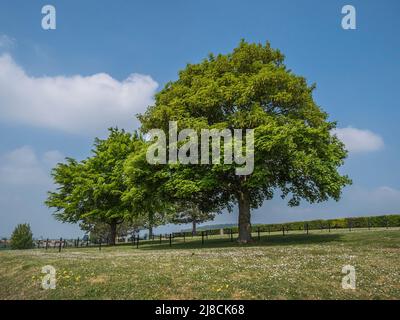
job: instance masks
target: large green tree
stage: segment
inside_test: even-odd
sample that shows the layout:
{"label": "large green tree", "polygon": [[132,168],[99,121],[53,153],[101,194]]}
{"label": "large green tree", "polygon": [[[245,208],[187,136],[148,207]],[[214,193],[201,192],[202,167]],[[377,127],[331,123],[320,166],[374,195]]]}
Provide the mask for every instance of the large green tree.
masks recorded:
{"label": "large green tree", "polygon": [[141,137],[137,134],[131,134],[122,130],[111,128],[107,139],[95,139],[92,155],[83,161],[79,162],[71,158],[67,158],[65,163],[58,164],[51,172],[55,183],[58,187],[56,191],[49,192],[45,204],[56,209],[55,217],[63,222],[92,224],[96,222],[106,224],[110,227],[110,243],[114,245],[118,226],[133,214],[134,208],[131,203],[121,200],[127,187],[124,181],[124,162],[141,144]]}
{"label": "large green tree", "polygon": [[215,164],[204,165],[188,164],[150,165],[146,168],[143,155],[136,158],[131,164],[140,167],[140,170],[132,170],[131,177],[143,184],[148,182],[158,186],[158,192],[167,199],[192,199],[201,205],[209,206],[208,211],[219,209],[222,205],[230,209],[237,204],[239,209],[239,242],[251,242],[251,209],[259,207],[265,200],[272,199],[277,191],[284,198],[288,198],[288,204],[292,206],[299,205],[301,198],[311,203],[324,201],[330,198],[339,200],[343,186],[351,182],[347,176],[341,175],[338,171],[347,154],[343,144],[331,132],[335,127],[335,122],[328,121],[328,116],[314,101],[312,96],[314,85],[309,85],[304,77],[298,76],[285,66],[283,54],[278,50],[272,49],[269,44],[250,44],[243,41],[230,54],[211,55],[199,64],[188,64],[184,70],[180,71],[178,80],[169,83],[156,95],[155,104],[139,117],[144,134],[155,128],[164,130],[168,139],[169,121],[177,121],[179,129],[190,128],[195,129],[199,134],[201,129],[254,129],[255,140],[254,147],[254,172],[246,175],[237,175],[235,169],[239,166],[234,164],[219,165]]}

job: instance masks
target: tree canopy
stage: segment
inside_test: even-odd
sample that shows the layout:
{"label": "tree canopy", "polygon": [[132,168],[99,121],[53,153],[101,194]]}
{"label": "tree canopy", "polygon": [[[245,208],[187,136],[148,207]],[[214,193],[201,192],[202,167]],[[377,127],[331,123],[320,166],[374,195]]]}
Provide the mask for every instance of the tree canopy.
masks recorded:
{"label": "tree canopy", "polygon": [[[177,124],[177,130],[191,129],[196,137],[200,137],[202,130],[250,130],[252,134],[244,139],[246,147],[253,143],[252,148],[239,147],[239,152],[252,153],[252,171],[246,172],[238,170],[244,165],[236,162],[204,163],[198,164],[173,161],[166,164],[157,162],[149,163],[147,155],[156,139],[144,139],[136,133],[132,135],[117,129],[110,129],[110,136],[105,140],[96,139],[92,156],[80,162],[70,158],[53,169],[52,175],[59,188],[54,192],[50,192],[46,204],[57,209],[55,215],[60,221],[72,222],[97,220],[109,224],[115,239],[116,226],[127,217],[144,217],[151,234],[153,227],[166,221],[181,221],[187,214],[187,203],[205,217],[238,207],[239,241],[245,243],[251,241],[251,210],[260,207],[263,202],[272,198],[277,194],[288,201],[288,205],[296,206],[303,200],[313,203],[332,199],[339,200],[343,188],[352,181],[338,171],[347,155],[344,145],[332,132],[336,125],[313,99],[314,85],[309,85],[304,77],[297,75],[284,65],[284,55],[269,44],[252,44],[243,40],[231,53],[215,55],[211,54],[200,63],[187,65],[179,74],[178,80],[170,82],[156,95],[154,104],[138,117],[141,123],[141,134],[146,137],[153,129],[159,129],[170,144],[166,153],[171,158],[171,150],[191,139],[188,135],[173,142],[169,131],[172,122]],[[219,151],[220,159],[226,160],[225,149],[236,146],[237,138],[233,138],[232,145],[220,144],[225,137],[219,137]],[[210,149],[197,145],[183,152],[199,154]]]}
{"label": "tree canopy", "polygon": [[11,237],[11,248],[14,249],[30,249],[34,247],[33,235],[29,224],[18,224],[14,230]]}
{"label": "tree canopy", "polygon": [[[250,228],[250,209],[259,207],[265,200],[272,199],[276,192],[288,200],[288,204],[292,206],[298,205],[302,199],[311,203],[324,201],[330,198],[339,200],[343,186],[351,182],[348,177],[340,174],[337,169],[342,165],[347,153],[342,142],[330,132],[337,124],[328,120],[328,115],[314,102],[312,94],[315,85],[308,85],[306,79],[295,74],[285,66],[283,54],[278,50],[272,49],[270,45],[252,44],[242,41],[232,53],[212,55],[198,64],[188,64],[185,69],[179,72],[179,79],[169,83],[155,96],[155,104],[139,117],[144,134],[155,128],[162,129],[167,135],[170,121],[177,121],[179,129],[192,128],[198,132],[202,129],[254,129],[255,140],[254,147],[254,171],[248,175],[235,175],[236,164],[185,165],[181,164],[157,165],[140,171],[145,175],[137,174],[141,181],[147,180],[159,186],[158,190],[172,198],[205,200],[199,203],[208,205],[210,210],[239,205],[239,241],[246,242],[251,241]],[[141,166],[147,166],[143,160]]]}
{"label": "tree canopy", "polygon": [[58,164],[52,171],[53,180],[58,186],[57,190],[48,193],[47,205],[56,209],[55,216],[60,221],[73,223],[82,222],[89,224],[96,222],[108,224],[110,228],[110,243],[115,243],[117,227],[125,219],[133,214],[134,208],[129,202],[122,200],[122,196],[127,189],[124,179],[124,163],[128,156],[134,153],[141,143],[141,138],[137,133],[132,134],[116,128],[111,128],[107,139],[96,138],[91,156],[80,162],[71,158],[67,158],[65,163]]}

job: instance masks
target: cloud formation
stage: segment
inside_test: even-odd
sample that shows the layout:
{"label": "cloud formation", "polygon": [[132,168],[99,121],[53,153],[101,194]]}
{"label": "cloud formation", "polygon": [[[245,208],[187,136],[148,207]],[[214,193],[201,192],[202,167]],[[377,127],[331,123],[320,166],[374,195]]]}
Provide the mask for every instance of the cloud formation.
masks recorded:
{"label": "cloud formation", "polygon": [[51,150],[44,152],[38,152],[31,146],[23,146],[0,154],[0,237],[10,237],[12,231],[18,223],[30,223],[35,237],[62,237],[81,236],[82,234],[77,225],[70,225],[62,224],[52,217],[53,210],[48,209],[44,206],[44,202],[47,197],[47,191],[53,189],[54,185],[50,176],[50,170],[57,163],[63,161],[64,157],[62,153],[56,150]]}
{"label": "cloud formation", "polygon": [[345,128],[338,128],[333,131],[333,134],[336,134],[339,139],[345,144],[347,150],[352,153],[357,153],[372,152],[380,150],[384,147],[384,142],[381,136],[368,130],[363,130],[351,127]]}
{"label": "cloud formation", "polygon": [[24,70],[7,54],[2,54],[0,58],[0,121],[11,122],[27,125],[60,130],[71,133],[86,134],[94,134],[105,131],[108,127],[117,126],[122,128],[131,129],[137,126],[136,114],[144,111],[151,104],[158,85],[150,76],[132,73],[126,80],[119,81],[104,72],[88,76],[75,75],[77,76],[35,77],[28,76]]}
{"label": "cloud formation", "polygon": [[0,187],[21,186],[31,186],[36,185],[46,186],[51,185],[51,181],[49,173],[51,168],[57,163],[62,161],[65,157],[58,151],[54,150],[48,151],[39,156],[38,156],[31,146],[24,146],[1,155],[0,156]]}

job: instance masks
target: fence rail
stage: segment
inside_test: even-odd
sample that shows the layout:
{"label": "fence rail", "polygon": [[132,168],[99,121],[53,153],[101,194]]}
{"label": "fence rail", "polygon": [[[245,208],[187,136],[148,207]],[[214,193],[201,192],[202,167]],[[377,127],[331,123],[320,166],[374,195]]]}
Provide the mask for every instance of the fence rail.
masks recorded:
{"label": "fence rail", "polygon": [[[308,235],[317,230],[331,232],[331,230],[342,230],[350,232],[359,229],[364,229],[368,230],[380,228],[389,229],[389,228],[400,227],[400,215],[388,215],[383,216],[348,218],[325,220],[317,220],[302,222],[296,222],[284,224],[254,225],[252,228],[252,234],[256,240],[260,240],[262,235],[280,234],[284,236],[292,232],[300,232]],[[193,234],[192,232],[176,232],[168,234],[154,234],[147,238],[136,236],[129,237],[129,241],[117,242],[116,245],[129,245],[138,248],[140,244],[169,244],[171,247],[174,243],[181,242],[186,242],[188,239],[201,241],[202,246],[212,236],[226,236],[227,241],[233,241],[238,233],[237,226],[231,228],[227,228],[204,230],[200,230]],[[57,239],[40,239],[34,240],[34,247],[47,250],[54,249],[59,251],[70,248],[98,247],[100,251],[104,247],[111,246],[108,240],[99,240],[93,241],[86,239],[67,239],[59,238]],[[0,249],[10,249],[10,240],[4,238],[0,240]]]}

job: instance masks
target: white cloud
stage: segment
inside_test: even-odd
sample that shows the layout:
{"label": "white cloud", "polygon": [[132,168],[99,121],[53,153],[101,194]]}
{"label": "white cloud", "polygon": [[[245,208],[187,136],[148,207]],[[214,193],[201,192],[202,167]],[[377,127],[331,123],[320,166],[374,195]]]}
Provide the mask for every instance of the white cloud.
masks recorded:
{"label": "white cloud", "polygon": [[23,147],[13,150],[0,156],[0,185],[5,187],[14,185],[21,186],[44,185],[49,185],[51,181],[49,173],[51,168],[58,162],[62,161],[63,155],[58,151],[50,151],[46,152],[39,158],[31,146],[23,146]]}
{"label": "white cloud", "polygon": [[55,129],[73,133],[85,133],[93,134],[105,131],[108,127],[115,126],[131,129],[137,125],[135,114],[142,112],[151,104],[158,85],[150,76],[138,74],[132,74],[125,80],[119,81],[104,73],[100,73],[89,76],[77,76],[34,77],[28,76],[24,70],[16,64],[10,55],[4,53],[0,58],[0,120],[34,126]]}
{"label": "white cloud", "polygon": [[8,49],[12,48],[15,44],[15,39],[8,36],[4,34],[0,34],[0,48],[4,49]]}
{"label": "white cloud", "polygon": [[368,130],[363,130],[350,127],[345,128],[338,128],[332,131],[341,141],[345,144],[346,148],[349,152],[357,153],[378,151],[384,147],[384,142],[382,138],[378,135]]}
{"label": "white cloud", "polygon": [[3,236],[9,237],[17,224],[22,223],[30,223],[35,237],[41,236],[46,237],[73,237],[81,236],[82,233],[77,225],[66,225],[59,222],[50,215],[55,211],[45,207],[44,202],[47,197],[47,190],[54,190],[54,185],[50,176],[50,171],[55,163],[61,161],[64,157],[58,150],[52,150],[44,152],[37,152],[30,146],[22,146],[22,147],[0,154],[0,237]]}

